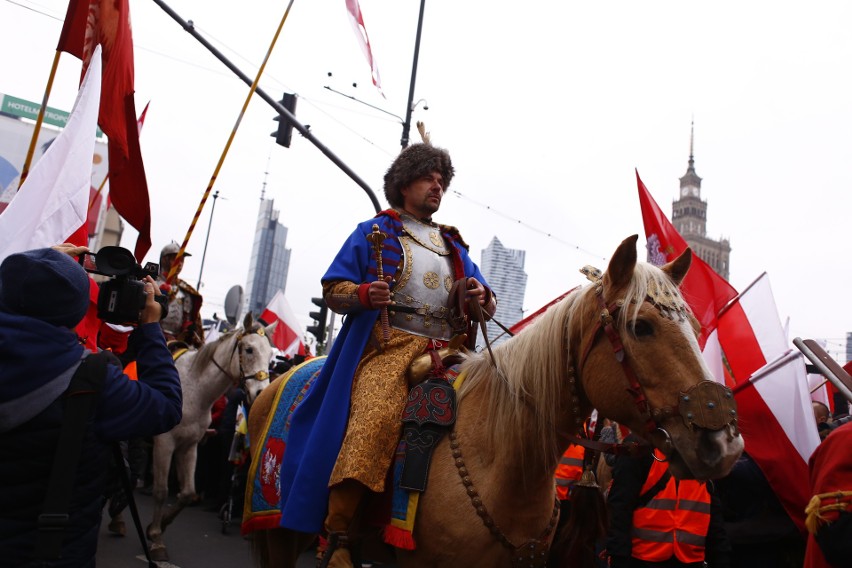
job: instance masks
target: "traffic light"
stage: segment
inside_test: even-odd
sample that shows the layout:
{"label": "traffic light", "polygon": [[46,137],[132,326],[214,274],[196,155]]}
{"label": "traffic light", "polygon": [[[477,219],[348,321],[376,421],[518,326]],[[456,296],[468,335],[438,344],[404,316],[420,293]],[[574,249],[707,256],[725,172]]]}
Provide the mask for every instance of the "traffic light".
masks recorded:
{"label": "traffic light", "polygon": [[[277,130],[270,135],[275,138],[277,144],[284,146],[289,148],[292,136],[293,124],[285,115],[281,114],[273,119],[278,122]],[[291,114],[295,116],[297,98],[296,94],[284,93],[282,100],[280,102]]]}
{"label": "traffic light", "polygon": [[328,307],[324,299],[320,297],[321,298],[312,298],[312,302],[319,307],[319,312],[310,312],[308,315],[316,321],[316,325],[307,327],[307,331],[316,337],[318,346],[325,343],[325,331],[328,312]]}

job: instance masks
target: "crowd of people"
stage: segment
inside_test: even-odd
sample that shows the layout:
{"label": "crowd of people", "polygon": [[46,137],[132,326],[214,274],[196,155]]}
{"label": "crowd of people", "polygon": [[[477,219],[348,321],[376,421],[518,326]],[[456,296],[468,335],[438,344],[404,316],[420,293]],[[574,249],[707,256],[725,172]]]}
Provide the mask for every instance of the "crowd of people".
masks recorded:
{"label": "crowd of people", "polygon": [[[175,242],[162,249],[159,275],[142,280],[145,302],[137,320],[112,323],[96,322],[96,286],[76,258],[88,249],[67,244],[9,255],[0,265],[0,504],[0,558],[10,566],[94,566],[102,510],[108,499],[109,530],[119,535],[127,532],[120,514],[129,496],[108,477],[121,474],[129,462],[130,486],[144,490],[148,477],[151,437],[174,427],[181,419],[181,387],[171,350],[202,347],[201,295],[178,277],[183,261]],[[409,146],[392,163],[384,178],[385,195],[391,208],[358,225],[322,277],[323,295],[330,309],[347,316],[316,383],[292,417],[287,450],[281,467],[282,527],[328,536],[328,546],[320,555],[320,566],[353,567],[351,540],[368,496],[384,492],[402,429],[400,417],[408,399],[407,369],[415,359],[446,347],[453,336],[473,333],[473,310],[494,314],[497,301],[456,228],[433,221],[455,172],[448,152],[426,143]],[[588,451],[573,445],[561,460],[555,481],[562,512],[561,527],[580,506],[580,488],[595,490],[605,497],[606,535],[590,544],[590,564],[615,568],[767,568],[847,566],[852,562],[852,462],[849,458],[852,424],[835,427],[843,418],[816,402],[813,412],[824,440],[812,457],[807,539],[790,519],[757,464],[745,453],[726,478],[708,482],[673,478],[662,454],[606,456],[605,476],[588,476]],[[213,405],[210,428],[199,448],[196,479],[204,507],[216,512],[234,494],[235,469],[247,460],[233,445],[237,416],[246,394],[235,386]],[[607,423],[601,438],[615,442],[623,437],[618,425]],[[273,378],[298,361],[272,360]]]}

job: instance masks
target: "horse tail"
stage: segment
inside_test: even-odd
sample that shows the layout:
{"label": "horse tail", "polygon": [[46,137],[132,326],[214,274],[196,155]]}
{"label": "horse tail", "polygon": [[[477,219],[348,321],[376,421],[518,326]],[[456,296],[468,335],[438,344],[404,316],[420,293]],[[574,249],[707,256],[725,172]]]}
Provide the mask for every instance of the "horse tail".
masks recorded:
{"label": "horse tail", "polygon": [[567,521],[557,535],[551,548],[550,558],[552,565],[579,568],[594,568],[599,565],[597,557],[597,546],[605,536],[608,528],[608,512],[603,495],[599,488],[576,484],[572,489],[568,517]]}

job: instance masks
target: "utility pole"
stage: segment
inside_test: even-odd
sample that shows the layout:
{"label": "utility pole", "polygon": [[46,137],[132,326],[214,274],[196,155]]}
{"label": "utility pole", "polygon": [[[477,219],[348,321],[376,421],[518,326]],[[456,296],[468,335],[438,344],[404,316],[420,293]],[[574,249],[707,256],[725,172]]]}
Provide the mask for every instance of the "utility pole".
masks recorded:
{"label": "utility pole", "polygon": [[411,118],[413,111],[413,101],[419,55],[420,44],[425,4],[425,0],[421,0],[420,5],[419,16],[417,28],[412,70],[410,84],[410,88],[407,103],[405,119],[403,123],[403,127],[401,141],[402,148],[405,149],[409,144],[409,137],[411,122]]}
{"label": "utility pole", "polygon": [[207,232],[206,238],[201,261],[201,266],[199,272],[199,278],[198,283],[196,289],[200,291],[201,287],[202,279],[201,281],[205,261],[208,243],[212,225],[213,216],[215,209],[216,201],[219,196],[219,192],[217,189],[212,196],[213,198]]}

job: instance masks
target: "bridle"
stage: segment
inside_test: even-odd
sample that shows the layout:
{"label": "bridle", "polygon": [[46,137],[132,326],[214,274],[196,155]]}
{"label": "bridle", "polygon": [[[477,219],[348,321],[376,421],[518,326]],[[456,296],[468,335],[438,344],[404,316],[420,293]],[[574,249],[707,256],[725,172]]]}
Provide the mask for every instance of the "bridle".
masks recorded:
{"label": "bridle", "polygon": [[212,363],[224,374],[230,379],[234,387],[243,387],[248,379],[253,379],[259,381],[267,380],[269,377],[268,369],[260,370],[252,374],[247,374],[244,370],[244,356],[242,344],[242,339],[247,336],[253,334],[266,338],[266,333],[264,327],[260,326],[252,331],[238,330],[235,340],[233,348],[228,358],[228,365],[229,367],[235,353],[238,353],[238,364],[239,372],[236,376],[230,372],[217,362],[215,358],[215,352],[211,357]]}
{"label": "bridle", "polygon": [[[594,284],[599,316],[576,366],[572,364],[570,354],[570,339],[567,319],[563,331],[563,342],[566,371],[573,416],[577,427],[582,423],[579,392],[582,386],[577,380],[601,332],[607,337],[615,358],[620,365],[628,383],[627,391],[645,422],[644,428],[647,433],[661,432],[664,437],[667,451],[673,447],[671,436],[663,426],[664,421],[679,416],[690,431],[696,426],[709,430],[720,430],[726,427],[738,436],[736,403],[730,388],[710,380],[703,380],[679,394],[677,408],[670,406],[652,408],[637,375],[626,354],[623,342],[615,324],[618,313],[624,306],[626,300],[620,299],[609,303],[604,299],[602,278],[599,269],[587,266],[581,270]],[[680,298],[673,298],[669,292],[661,292],[654,287],[649,287],[649,293],[644,300],[671,317],[685,318],[684,304]],[[594,450],[610,453],[636,453],[638,444],[605,444],[581,437],[572,442]],[[660,461],[652,451],[653,458]]]}

